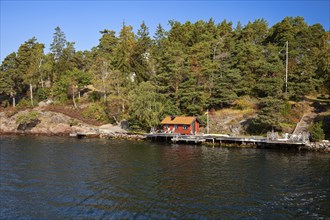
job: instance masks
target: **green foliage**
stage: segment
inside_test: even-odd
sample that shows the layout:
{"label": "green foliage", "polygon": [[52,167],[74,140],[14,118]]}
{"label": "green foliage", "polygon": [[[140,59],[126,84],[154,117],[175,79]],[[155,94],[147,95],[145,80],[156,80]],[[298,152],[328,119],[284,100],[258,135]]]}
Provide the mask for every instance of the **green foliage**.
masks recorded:
{"label": "green foliage", "polygon": [[75,119],[70,118],[69,123],[70,126],[77,126],[79,123],[79,121]]}
{"label": "green foliage", "polygon": [[160,121],[163,116],[163,112],[164,106],[163,106],[161,97],[156,92],[156,88],[149,82],[142,82],[140,85],[129,93],[129,101],[130,105],[129,108],[129,112],[131,117],[130,119],[130,123],[139,127],[146,130],[150,129],[150,128],[159,125]]}
{"label": "green foliage", "polygon": [[232,106],[236,109],[241,110],[250,109],[254,108],[254,104],[255,104],[253,100],[248,96],[243,96],[234,101],[233,105],[235,106]]}
{"label": "green foliage", "polygon": [[107,98],[106,106],[107,108],[107,114],[110,120],[113,122],[117,123],[123,119],[124,119],[125,115],[125,107],[128,103],[129,102],[125,99],[119,96],[112,95]]}
{"label": "green foliage", "polygon": [[8,96],[13,96],[13,95],[21,90],[21,83],[22,79],[19,78],[17,70],[17,65],[18,65],[16,57],[16,53],[10,53],[4,60],[1,65],[0,70],[0,94],[4,94]]}
{"label": "green foliage", "polygon": [[285,102],[281,111],[282,116],[286,116],[290,114],[291,113],[292,107],[290,103],[289,102]]}
{"label": "green foliage", "polygon": [[20,100],[19,101],[17,105],[17,108],[20,109],[28,108],[32,107],[30,100],[26,99],[28,98],[24,98]]}
{"label": "green foliage", "polygon": [[41,101],[42,100],[46,100],[50,94],[51,91],[49,89],[45,88],[38,88],[35,95],[36,95],[37,100]]}
{"label": "green foliage", "polygon": [[8,100],[3,100],[5,101],[2,101],[0,106],[4,108],[10,107],[9,106],[10,104]]}
{"label": "green foliage", "polygon": [[88,94],[88,101],[91,102],[95,102],[100,101],[101,97],[101,94],[98,92],[94,91]]}
{"label": "green foliage", "polygon": [[53,37],[53,41],[51,45],[50,49],[54,55],[55,60],[58,61],[61,56],[62,56],[64,48],[67,42],[66,39],[64,32],[62,31],[60,27],[56,27],[55,30],[54,36]]}
{"label": "green foliage", "polygon": [[325,138],[325,134],[323,128],[323,124],[320,120],[320,122],[317,122],[312,125],[309,130],[310,132],[312,142],[313,141],[317,141],[324,140]]}
{"label": "green foliage", "polygon": [[106,113],[106,109],[104,105],[100,103],[93,103],[89,105],[83,112],[84,117],[94,119],[98,121],[107,122],[108,120],[107,114]]}
{"label": "green foliage", "polygon": [[55,98],[55,100],[61,102],[65,102],[68,98],[68,93],[69,81],[67,77],[65,76],[60,76],[62,77],[58,78],[52,87],[52,94]]}
{"label": "green foliage", "polygon": [[16,123],[19,124],[27,124],[32,122],[36,120],[38,120],[38,119],[40,115],[40,113],[36,111],[32,111],[30,112],[18,115],[16,119]]}
{"label": "green foliage", "polygon": [[90,75],[86,72],[83,71],[76,68],[72,69],[74,70],[68,71],[66,73],[66,80],[69,81],[69,85],[76,87],[79,90],[83,89],[84,87],[90,83],[91,79]]}
{"label": "green foliage", "polygon": [[[307,94],[330,94],[330,34],[320,24],[308,25],[302,17],[288,17],[270,27],[264,19],[258,19],[243,26],[239,23],[234,29],[232,23],[225,20],[218,24],[213,20],[181,23],[173,20],[169,22],[170,27],[167,32],[159,24],[153,39],[150,37],[147,25],[143,22],[135,34],[131,26],[123,25],[118,36],[115,31],[104,29],[101,33],[99,44],[90,51],[75,51],[74,42],[67,42],[63,31],[56,26],[49,54],[44,54],[44,45],[37,42],[35,38],[29,39],[19,47],[17,53],[12,53],[5,58],[0,69],[0,95],[11,102],[16,97],[28,98],[34,92],[38,100],[50,97],[57,102],[64,102],[72,97],[73,104],[80,93],[88,92],[87,85],[93,92],[89,97],[89,101],[94,102],[102,101],[105,106],[94,107],[86,113],[91,117],[94,108],[102,120],[107,117],[115,122],[124,118],[129,119],[132,126],[141,129],[147,129],[156,125],[164,115],[190,115],[201,114],[205,109],[231,107],[241,109],[254,108],[255,101],[250,103],[249,96],[253,100],[259,100],[259,116],[251,121],[250,126],[252,133],[264,133],[271,129],[280,130],[287,129],[294,121],[298,114],[288,102],[294,100],[301,101]],[[288,74],[288,92],[284,94],[285,88],[284,82],[286,53],[283,48],[289,41]],[[106,109],[105,117],[102,112],[103,107]],[[30,87],[34,88],[29,94]]]}
{"label": "green foliage", "polygon": [[272,97],[268,97],[261,100],[259,104],[259,108],[260,110],[258,116],[254,119],[251,120],[248,127],[248,133],[255,134],[264,134],[271,130],[280,131],[281,131],[281,123],[283,120],[283,118],[280,112],[281,112],[284,107],[283,101]]}

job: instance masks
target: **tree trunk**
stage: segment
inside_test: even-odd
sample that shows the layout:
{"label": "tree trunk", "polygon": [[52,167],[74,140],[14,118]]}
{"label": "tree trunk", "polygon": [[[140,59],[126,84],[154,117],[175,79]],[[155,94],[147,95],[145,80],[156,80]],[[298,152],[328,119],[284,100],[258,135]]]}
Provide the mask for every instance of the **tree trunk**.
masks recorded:
{"label": "tree trunk", "polygon": [[119,123],[114,115],[113,117],[117,125],[119,125]]}
{"label": "tree trunk", "polygon": [[16,101],[15,96],[15,92],[11,91],[13,92],[10,92],[10,95],[12,99],[12,104],[15,109],[16,105]]}
{"label": "tree trunk", "polygon": [[14,109],[16,106],[16,99],[14,95],[12,96],[13,104]]}
{"label": "tree trunk", "polygon": [[31,101],[31,105],[34,106],[33,101],[33,88],[31,83],[30,85],[30,95]]}
{"label": "tree trunk", "polygon": [[103,74],[102,81],[103,92],[104,102],[106,102],[106,95],[105,82],[105,77]]}
{"label": "tree trunk", "polygon": [[78,95],[78,99],[82,98],[81,97],[81,92],[79,90]]}
{"label": "tree trunk", "polygon": [[104,100],[104,102],[106,102],[107,96],[104,90],[104,96],[103,94]]}
{"label": "tree trunk", "polygon": [[77,106],[75,100],[74,87],[73,85],[72,88],[72,97],[75,109],[76,107],[77,109]]}

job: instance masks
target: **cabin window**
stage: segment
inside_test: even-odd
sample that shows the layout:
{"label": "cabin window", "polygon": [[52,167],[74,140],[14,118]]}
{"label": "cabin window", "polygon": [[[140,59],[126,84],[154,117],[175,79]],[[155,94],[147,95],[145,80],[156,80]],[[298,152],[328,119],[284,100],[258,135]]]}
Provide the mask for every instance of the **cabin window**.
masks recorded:
{"label": "cabin window", "polygon": [[179,129],[178,128],[178,125],[176,125],[178,124],[174,125],[175,130]]}
{"label": "cabin window", "polygon": [[168,129],[170,127],[168,125],[164,125],[164,129]]}
{"label": "cabin window", "polygon": [[188,128],[188,126],[187,125],[183,125],[183,130],[187,130]]}

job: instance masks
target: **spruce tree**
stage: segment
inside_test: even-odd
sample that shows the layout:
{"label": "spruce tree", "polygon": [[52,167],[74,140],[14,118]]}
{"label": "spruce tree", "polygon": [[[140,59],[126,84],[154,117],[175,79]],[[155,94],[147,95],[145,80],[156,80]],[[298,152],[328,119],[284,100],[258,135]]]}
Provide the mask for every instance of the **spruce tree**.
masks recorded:
{"label": "spruce tree", "polygon": [[56,27],[55,30],[54,36],[53,37],[53,41],[50,46],[50,49],[54,55],[55,62],[57,62],[61,56],[65,47],[67,42],[66,39],[64,32],[62,31],[60,27]]}

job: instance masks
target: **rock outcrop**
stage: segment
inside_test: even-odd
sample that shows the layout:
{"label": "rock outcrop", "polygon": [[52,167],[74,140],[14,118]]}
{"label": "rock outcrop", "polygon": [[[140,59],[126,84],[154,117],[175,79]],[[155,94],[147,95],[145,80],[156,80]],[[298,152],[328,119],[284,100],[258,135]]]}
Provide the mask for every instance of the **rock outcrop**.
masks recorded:
{"label": "rock outcrop", "polygon": [[[131,139],[130,135],[131,136],[141,140],[142,136],[137,137],[127,134],[127,131],[123,129],[119,126],[108,124],[100,126],[95,126],[84,123],[76,119],[70,117],[61,113],[50,111],[44,111],[42,107],[38,107],[32,110],[27,110],[19,112],[20,113],[6,115],[4,112],[0,112],[0,133],[7,134],[13,134],[52,135],[69,136],[70,134],[85,133],[94,134],[101,137],[109,137],[122,138]],[[38,111],[39,115],[38,119],[33,120],[29,123],[21,124],[17,123],[17,117],[23,114],[27,114],[32,111]]]}
{"label": "rock outcrop", "polygon": [[330,152],[330,142],[328,141],[325,141],[321,142],[311,142],[307,144],[303,147],[303,149],[313,151],[317,151]]}

